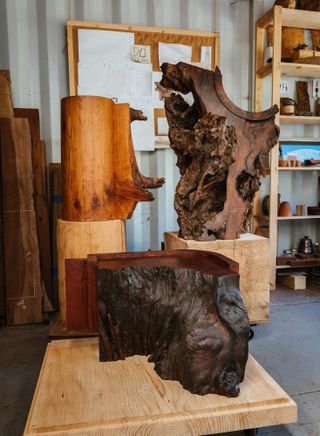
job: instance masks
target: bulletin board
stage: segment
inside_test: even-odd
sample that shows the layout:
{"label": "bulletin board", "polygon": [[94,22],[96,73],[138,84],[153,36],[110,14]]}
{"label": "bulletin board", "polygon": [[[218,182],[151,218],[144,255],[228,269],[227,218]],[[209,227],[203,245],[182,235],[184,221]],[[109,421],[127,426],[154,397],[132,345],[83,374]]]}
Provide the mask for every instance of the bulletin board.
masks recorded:
{"label": "bulletin board", "polygon": [[[153,72],[160,72],[159,57],[159,45],[175,44],[191,47],[191,63],[198,63],[201,61],[202,51],[202,47],[210,50],[210,58],[212,71],[219,62],[219,33],[167,28],[123,25],[111,23],[92,22],[84,21],[67,21],[68,62],[69,70],[69,91],[70,95],[78,95],[78,82],[79,76],[78,69],[80,48],[79,35],[79,31],[84,30],[106,31],[117,32],[128,32],[133,35],[133,40],[135,45],[144,45],[150,47],[150,59],[151,67]],[[152,107],[154,128],[153,133],[155,137],[156,148],[161,143],[166,144],[167,139],[158,135],[158,122],[159,118],[165,118],[165,113],[164,108]],[[145,148],[140,148],[135,146],[135,150],[142,150]],[[81,35],[86,34],[83,31]],[[136,109],[141,109],[137,106]]]}

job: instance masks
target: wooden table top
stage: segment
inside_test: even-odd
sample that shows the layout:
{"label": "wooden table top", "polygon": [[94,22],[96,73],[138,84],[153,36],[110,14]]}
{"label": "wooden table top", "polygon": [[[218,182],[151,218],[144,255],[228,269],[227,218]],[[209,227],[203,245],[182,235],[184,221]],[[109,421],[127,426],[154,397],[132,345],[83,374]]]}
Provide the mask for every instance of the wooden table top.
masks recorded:
{"label": "wooden table top", "polygon": [[124,361],[110,362],[98,362],[98,338],[55,340],[48,345],[25,429],[25,435],[121,435],[191,435],[212,434],[282,424],[297,421],[297,408],[294,402],[260,365],[250,355],[248,362],[244,381],[241,385],[240,397],[228,398],[212,394],[204,396],[195,395],[183,389],[179,382],[161,380],[153,369],[153,364],[148,362],[145,356],[133,356]]}

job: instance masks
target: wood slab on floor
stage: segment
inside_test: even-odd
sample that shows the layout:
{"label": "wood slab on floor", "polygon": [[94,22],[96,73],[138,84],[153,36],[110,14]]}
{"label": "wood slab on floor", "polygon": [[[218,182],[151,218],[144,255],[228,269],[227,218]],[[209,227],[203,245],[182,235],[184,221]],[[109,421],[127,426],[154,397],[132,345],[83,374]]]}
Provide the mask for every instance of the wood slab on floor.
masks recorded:
{"label": "wood slab on floor", "polygon": [[296,404],[254,359],[250,356],[247,366],[245,379],[241,386],[240,396],[236,398],[228,398],[212,394],[204,396],[195,395],[188,392],[176,381],[167,381],[160,379],[153,369],[153,364],[147,362],[147,357],[136,356],[118,362],[98,362],[98,338],[93,338],[53,341],[48,346],[38,381],[25,430],[25,435],[55,435],[59,434],[104,435],[171,435],[187,434],[191,435],[212,434],[293,422],[298,418]]}

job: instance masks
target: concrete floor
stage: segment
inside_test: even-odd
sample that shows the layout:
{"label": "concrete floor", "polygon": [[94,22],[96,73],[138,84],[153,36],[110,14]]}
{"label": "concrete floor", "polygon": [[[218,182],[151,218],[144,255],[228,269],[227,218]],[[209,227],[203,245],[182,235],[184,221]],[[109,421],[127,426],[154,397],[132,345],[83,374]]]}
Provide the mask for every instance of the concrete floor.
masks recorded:
{"label": "concrete floor", "polygon": [[[297,403],[299,412],[298,422],[294,424],[260,429],[258,434],[274,436],[320,436],[320,373],[319,369],[320,359],[320,286],[309,287],[307,291],[295,291],[284,288],[271,294],[271,318],[269,323],[254,327],[255,335],[250,344],[250,351],[259,362]],[[27,416],[47,342],[47,334],[50,326],[38,325],[29,325],[18,327],[5,327],[0,330],[0,436],[20,436],[23,432]]]}

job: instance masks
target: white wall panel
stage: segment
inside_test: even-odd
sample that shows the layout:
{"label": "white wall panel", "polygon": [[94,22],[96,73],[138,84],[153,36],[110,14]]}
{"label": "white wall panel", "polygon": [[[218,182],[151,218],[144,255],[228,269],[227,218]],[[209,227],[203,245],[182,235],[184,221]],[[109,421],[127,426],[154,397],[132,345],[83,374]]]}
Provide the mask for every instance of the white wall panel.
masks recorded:
{"label": "white wall panel", "polygon": [[[129,24],[183,28],[210,31],[219,31],[221,43],[220,64],[224,80],[224,85],[230,98],[237,104],[245,109],[250,108],[251,82],[250,47],[252,40],[250,33],[250,5],[255,2],[247,0],[71,0],[0,0],[0,68],[10,69],[12,80],[14,102],[16,106],[35,107],[40,108],[41,126],[41,135],[46,142],[48,162],[60,161],[60,99],[68,94],[66,39],[65,23],[67,19],[111,22]],[[135,210],[133,218],[127,221],[127,244],[129,250],[137,250],[158,249],[163,238],[163,232],[177,229],[176,216],[173,207],[174,190],[179,177],[174,153],[169,149],[147,153],[143,152],[137,153],[137,160],[142,173],[146,175],[166,177],[166,183],[164,187],[154,191],[155,201],[151,203],[140,203]],[[259,6],[264,7],[263,0]]]}

